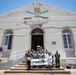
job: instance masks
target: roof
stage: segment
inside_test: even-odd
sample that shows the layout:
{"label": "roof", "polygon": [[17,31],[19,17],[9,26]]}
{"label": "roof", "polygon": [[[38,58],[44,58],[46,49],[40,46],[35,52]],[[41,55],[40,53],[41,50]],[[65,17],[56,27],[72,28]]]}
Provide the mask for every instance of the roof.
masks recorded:
{"label": "roof", "polygon": [[[64,10],[56,7],[58,7],[50,6],[39,2],[36,2],[29,5],[23,7],[16,10],[12,11],[2,15],[0,15],[0,17],[9,17],[10,15],[11,17],[15,15],[18,15],[20,13],[20,14],[23,14],[22,18],[24,16],[27,16],[27,14],[26,11],[34,12],[34,9],[36,7],[37,4],[38,3],[39,6],[40,6],[41,11],[44,11],[44,10],[49,10],[49,12],[48,13],[45,13],[45,15],[48,15],[49,14],[49,16],[59,16],[60,15],[60,16],[74,16],[75,15],[76,16],[76,13],[70,12],[71,11]],[[31,16],[30,14],[28,14],[28,17],[29,15]],[[23,15],[26,14],[26,15]],[[23,14],[23,13],[25,13]],[[44,15],[44,14],[43,15]]]}

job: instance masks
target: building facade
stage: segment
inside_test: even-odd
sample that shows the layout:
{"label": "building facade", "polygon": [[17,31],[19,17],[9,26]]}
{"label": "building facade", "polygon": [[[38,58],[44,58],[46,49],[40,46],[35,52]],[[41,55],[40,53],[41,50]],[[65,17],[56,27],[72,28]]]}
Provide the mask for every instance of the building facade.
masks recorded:
{"label": "building facade", "polygon": [[5,14],[0,16],[0,44],[3,48],[2,57],[6,57],[7,54],[9,58],[11,54],[14,53],[25,51],[29,50],[27,49],[32,49],[36,50],[36,49],[38,45],[42,46],[43,49],[46,49],[54,54],[54,53],[58,50],[61,55],[62,58],[67,57],[75,57],[76,55],[76,13],[71,12],[64,10],[51,6],[43,4],[42,3],[36,2],[37,3],[33,3],[29,5],[19,9]]}

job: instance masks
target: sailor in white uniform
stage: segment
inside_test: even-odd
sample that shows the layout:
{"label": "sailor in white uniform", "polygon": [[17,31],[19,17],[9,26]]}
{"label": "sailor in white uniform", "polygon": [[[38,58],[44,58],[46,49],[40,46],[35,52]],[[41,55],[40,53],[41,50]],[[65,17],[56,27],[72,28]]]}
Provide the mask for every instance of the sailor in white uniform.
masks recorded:
{"label": "sailor in white uniform", "polygon": [[51,53],[49,53],[48,62],[48,68],[51,69],[52,67],[52,57]]}

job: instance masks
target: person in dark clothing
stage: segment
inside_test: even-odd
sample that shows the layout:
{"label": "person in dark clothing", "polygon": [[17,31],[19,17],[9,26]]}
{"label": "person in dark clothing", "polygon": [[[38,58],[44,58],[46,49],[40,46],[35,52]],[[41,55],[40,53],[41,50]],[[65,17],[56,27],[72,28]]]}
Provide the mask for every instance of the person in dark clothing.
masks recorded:
{"label": "person in dark clothing", "polygon": [[30,50],[27,50],[29,51],[25,54],[27,62],[27,70],[30,70],[31,69],[31,65],[30,61],[32,56],[32,54]]}
{"label": "person in dark clothing", "polygon": [[56,51],[55,56],[55,58],[56,68],[60,68],[60,53],[59,55],[58,51]]}

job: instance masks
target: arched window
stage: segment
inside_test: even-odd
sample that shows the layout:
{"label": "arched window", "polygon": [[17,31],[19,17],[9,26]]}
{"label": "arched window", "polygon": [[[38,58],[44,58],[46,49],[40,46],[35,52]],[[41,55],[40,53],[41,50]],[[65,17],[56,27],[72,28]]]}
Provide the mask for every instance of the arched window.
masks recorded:
{"label": "arched window", "polygon": [[5,33],[4,42],[4,49],[7,50],[11,50],[12,42],[13,32],[12,31],[8,31]]}
{"label": "arched window", "polygon": [[71,31],[69,30],[64,30],[63,33],[63,38],[64,44],[64,48],[73,48],[73,44],[71,35]]}

